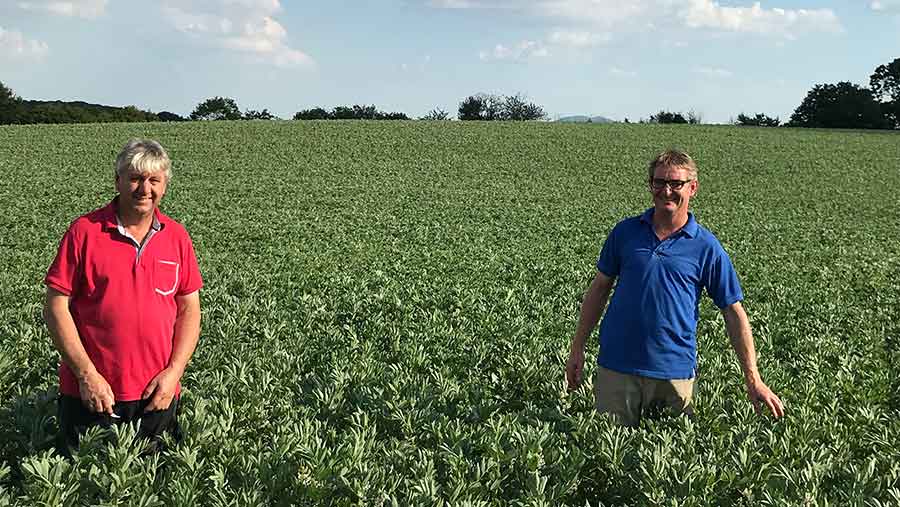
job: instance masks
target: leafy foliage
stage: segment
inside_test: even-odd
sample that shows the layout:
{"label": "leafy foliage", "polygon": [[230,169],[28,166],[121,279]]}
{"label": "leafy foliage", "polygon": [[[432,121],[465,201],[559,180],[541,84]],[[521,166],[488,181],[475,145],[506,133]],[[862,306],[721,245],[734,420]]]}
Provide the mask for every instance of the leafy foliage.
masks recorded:
{"label": "leafy foliage", "polygon": [[157,114],[160,121],[169,122],[176,122],[185,121],[187,119],[175,113],[167,111],[163,111]]}
{"label": "leafy foliage", "polygon": [[320,107],[310,109],[302,110],[296,113],[293,118],[295,120],[325,120],[330,119],[330,113],[326,110]]}
{"label": "leafy foliage", "polygon": [[735,122],[736,125],[747,126],[753,126],[776,127],[780,125],[780,118],[776,117],[773,118],[768,116],[763,113],[758,113],[754,116],[750,116],[740,113]]}
{"label": "leafy foliage", "polygon": [[242,117],[240,110],[235,100],[231,98],[217,96],[208,99],[197,105],[190,115],[191,120],[201,120],[205,121],[216,120],[240,120]]}
{"label": "leafy foliage", "polygon": [[18,110],[21,106],[21,100],[12,89],[0,82],[0,124],[7,124],[16,123],[15,120],[18,114]]}
{"label": "leafy foliage", "polygon": [[841,82],[836,84],[815,85],[791,116],[789,126],[800,127],[829,128],[848,128],[871,129],[884,128],[889,125],[882,113],[880,105],[873,96],[872,91],[849,82]]}
{"label": "leafy foliage", "polygon": [[24,100],[18,96],[0,81],[0,124],[32,124],[65,123],[133,122],[140,122],[157,121],[158,117],[153,113],[141,110],[134,106],[114,107],[82,102],[44,101]]}
{"label": "leafy foliage", "polygon": [[650,116],[649,121],[650,123],[667,124],[688,124],[689,122],[681,112],[673,112],[662,110],[657,113]]}
{"label": "leafy foliage", "polygon": [[507,96],[504,100],[503,106],[502,119],[510,121],[525,121],[546,119],[547,115],[540,106],[532,102],[529,102],[525,96],[520,93],[515,95]]}
{"label": "leafy foliage", "polygon": [[292,119],[296,120],[409,120],[409,118],[405,113],[399,112],[386,112],[378,110],[375,105],[354,105],[352,106],[338,106],[329,112],[322,108],[318,107],[297,112]]}
{"label": "leafy foliage", "polygon": [[546,119],[547,116],[542,107],[532,102],[528,102],[526,97],[521,94],[506,96],[479,93],[465,98],[460,104],[458,110],[458,119],[465,121],[526,121]]}
{"label": "leafy foliage", "polygon": [[900,128],[900,57],[887,64],[883,64],[878,66],[870,77],[870,86],[874,96],[877,100],[881,101],[883,113],[891,126],[895,128]]}
{"label": "leafy foliage", "polygon": [[243,118],[245,120],[275,120],[279,119],[278,117],[268,111],[268,109],[263,109],[262,111],[252,110],[248,110],[244,113]]}
{"label": "leafy foliage", "polygon": [[[90,434],[72,462],[54,454],[56,357],[41,318],[42,278],[65,228],[73,218],[104,203],[112,193],[108,164],[133,127],[121,125],[33,126],[0,128],[0,198],[4,211],[0,218],[0,379],[0,504],[37,505],[545,505],[668,506],[897,505],[900,501],[900,381],[895,366],[900,360],[900,243],[896,242],[896,194],[900,145],[890,133],[621,125],[592,129],[549,123],[210,122],[142,125],[141,135],[161,140],[175,159],[176,178],[162,207],[191,231],[205,277],[201,343],[185,375],[181,419],[186,439],[155,456],[143,456],[130,427]],[[645,162],[664,146],[687,146],[699,163],[703,190],[693,202],[698,220],[719,236],[741,275],[764,378],[787,403],[788,415],[778,422],[752,414],[720,315],[706,298],[700,308],[697,417],[645,421],[639,429],[617,428],[594,412],[590,384],[571,394],[563,388],[563,367],[582,296],[604,237],[618,220],[646,209]]]}
{"label": "leafy foliage", "polygon": [[435,108],[425,115],[420,118],[420,120],[433,121],[441,121],[448,120],[450,117],[449,113],[440,108]]}

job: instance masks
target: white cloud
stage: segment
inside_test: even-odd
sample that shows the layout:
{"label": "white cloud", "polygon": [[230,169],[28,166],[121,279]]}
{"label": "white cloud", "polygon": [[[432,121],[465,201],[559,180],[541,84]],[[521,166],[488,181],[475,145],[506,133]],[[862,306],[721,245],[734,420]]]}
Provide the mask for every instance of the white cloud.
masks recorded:
{"label": "white cloud", "polygon": [[612,67],[609,69],[609,73],[615,76],[621,77],[625,77],[630,78],[637,77],[637,72],[628,70],[622,69],[618,67]]}
{"label": "white cloud", "polygon": [[426,0],[427,5],[437,8],[460,9],[519,9],[528,8],[535,0]]}
{"label": "white cloud", "polygon": [[708,67],[694,67],[694,72],[707,77],[716,78],[729,78],[733,76],[732,72],[725,69],[720,68]]}
{"label": "white cloud", "polygon": [[877,11],[887,11],[896,9],[900,7],[900,0],[875,0],[871,1],[869,5],[872,10]]}
{"label": "white cloud", "polygon": [[654,3],[668,3],[669,0],[537,0],[532,7],[533,11],[540,15],[574,20],[580,22],[587,21],[603,27],[611,27],[623,21],[652,15]]}
{"label": "white cloud", "polygon": [[836,15],[829,9],[805,10],[807,9],[789,10],[779,8],[763,9],[758,1],[750,7],[723,7],[713,0],[689,0],[687,7],[680,12],[686,26],[693,28],[709,28],[727,31],[778,35],[793,39],[798,32],[815,31],[837,32],[843,30]]}
{"label": "white cloud", "polygon": [[108,0],[71,0],[67,1],[49,0],[31,0],[17,2],[17,6],[25,10],[42,11],[64,16],[88,18],[95,18],[104,14]]}
{"label": "white cloud", "polygon": [[481,51],[478,57],[483,61],[525,61],[534,58],[541,58],[549,56],[549,51],[543,43],[538,41],[524,40],[512,46],[505,46],[501,44],[497,44],[491,51]]}
{"label": "white cloud", "polygon": [[[670,28],[673,23],[678,27],[757,34],[791,39],[802,33],[813,32],[840,32],[842,28],[837,16],[832,9],[807,9],[763,8],[760,2],[738,6],[723,6],[713,0],[512,0],[504,2],[496,0],[429,0],[429,5],[440,8],[500,8],[513,9],[543,17],[564,19],[582,26],[587,25],[609,31],[641,31]],[[882,9],[891,4],[899,4],[900,0],[872,0],[871,8]]]}
{"label": "white cloud", "polygon": [[41,41],[26,39],[22,33],[18,31],[8,31],[0,26],[0,58],[33,60],[40,59],[50,51],[47,43]]}
{"label": "white cloud", "polygon": [[284,67],[309,66],[314,64],[312,58],[305,53],[289,46],[287,42],[287,30],[273,17],[282,9],[279,0],[163,0],[163,9],[168,20],[179,30],[214,46],[247,53],[254,56],[262,61]]}
{"label": "white cloud", "polygon": [[547,41],[552,44],[579,48],[590,47],[609,42],[612,36],[608,33],[598,33],[583,31],[558,30],[551,33]]}
{"label": "white cloud", "polygon": [[483,61],[524,61],[537,58],[547,57],[551,55],[551,47],[567,47],[579,49],[590,47],[609,42],[611,38],[611,34],[582,31],[557,30],[550,33],[544,41],[534,40],[524,40],[512,46],[507,46],[499,44],[489,51],[480,51],[479,58]]}

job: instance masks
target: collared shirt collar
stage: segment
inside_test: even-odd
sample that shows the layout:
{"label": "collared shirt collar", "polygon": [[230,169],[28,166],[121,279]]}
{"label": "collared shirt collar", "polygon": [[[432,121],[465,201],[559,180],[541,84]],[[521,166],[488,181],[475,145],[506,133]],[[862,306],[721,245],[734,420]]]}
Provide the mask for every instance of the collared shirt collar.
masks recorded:
{"label": "collared shirt collar", "polygon": [[[161,230],[162,226],[161,222],[160,222],[156,213],[154,213],[153,219],[151,225],[151,229],[157,232]],[[124,226],[121,221],[117,214],[114,213],[115,218],[116,222],[116,226],[120,233],[126,236]]]}
{"label": "collared shirt collar", "polygon": [[[679,231],[691,238],[695,237],[697,234],[699,229],[699,225],[695,219],[693,213],[689,212],[688,215],[688,221]],[[644,212],[640,217],[640,221],[647,223],[652,227],[652,219],[655,209],[656,208],[651,207]]]}
{"label": "collared shirt collar", "polygon": [[[118,195],[104,208],[103,222],[106,227],[114,229],[124,228],[118,216]],[[155,208],[151,225],[151,229],[158,231],[162,229],[163,225],[159,218],[160,216],[160,212],[158,208]]]}

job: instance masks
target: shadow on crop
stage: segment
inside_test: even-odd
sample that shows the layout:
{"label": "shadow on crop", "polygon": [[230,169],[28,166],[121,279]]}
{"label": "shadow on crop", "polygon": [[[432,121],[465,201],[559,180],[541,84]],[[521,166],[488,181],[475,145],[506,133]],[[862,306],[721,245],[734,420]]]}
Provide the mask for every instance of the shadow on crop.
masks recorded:
{"label": "shadow on crop", "polygon": [[0,407],[0,462],[10,466],[13,484],[20,482],[21,476],[19,465],[26,456],[33,455],[55,447],[57,431],[56,410],[57,390],[55,386],[41,391],[32,392],[24,396],[14,397]]}
{"label": "shadow on crop", "polygon": [[[896,326],[892,329],[888,329],[884,338],[884,350],[886,358],[885,364],[890,365],[895,365],[900,364],[900,326]],[[887,403],[890,411],[900,411],[900,374],[895,374],[891,376],[891,381]]]}

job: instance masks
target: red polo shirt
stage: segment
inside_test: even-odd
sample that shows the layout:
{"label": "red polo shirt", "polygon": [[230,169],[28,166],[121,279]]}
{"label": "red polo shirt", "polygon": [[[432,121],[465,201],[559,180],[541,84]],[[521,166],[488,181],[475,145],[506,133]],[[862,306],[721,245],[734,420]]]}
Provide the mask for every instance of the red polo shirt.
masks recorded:
{"label": "red polo shirt", "polygon": [[[116,199],[108,205],[76,219],[64,235],[56,257],[45,278],[46,285],[70,297],[69,307],[84,348],[97,370],[110,385],[117,402],[138,400],[149,382],[168,365],[172,353],[176,306],[175,297],[192,293],[202,288],[202,281],[191,239],[183,226],[156,210],[153,227],[141,246],[123,231],[116,215]],[[77,380],[69,368],[62,361],[59,369],[60,393],[76,397],[80,396]]]}

